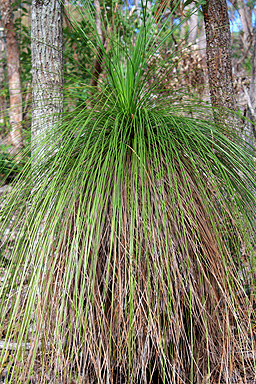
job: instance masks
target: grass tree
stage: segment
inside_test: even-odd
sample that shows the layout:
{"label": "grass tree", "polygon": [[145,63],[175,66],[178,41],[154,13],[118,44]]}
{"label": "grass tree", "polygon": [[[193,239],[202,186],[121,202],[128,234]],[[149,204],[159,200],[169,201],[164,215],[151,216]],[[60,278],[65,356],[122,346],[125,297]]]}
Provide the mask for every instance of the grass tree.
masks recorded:
{"label": "grass tree", "polygon": [[[90,85],[87,90],[89,101],[68,113],[42,140],[41,146],[47,150],[35,173],[29,166],[2,202],[0,233],[4,234],[3,249],[16,231],[3,284],[0,289],[0,325],[1,339],[0,370],[10,383],[65,383],[148,383],[158,379],[164,383],[249,383],[255,381],[254,298],[254,268],[253,253],[255,217],[254,178],[255,167],[249,149],[227,125],[214,123],[210,109],[188,101],[184,94],[165,90],[164,83],[173,58],[164,63],[157,59],[162,45],[173,31],[157,30],[153,16],[149,17],[147,9],[139,29],[132,27],[128,30],[121,9],[114,7],[104,17],[107,27],[102,24],[106,45],[97,34],[94,9],[87,2],[84,22],[89,23],[94,37],[81,28],[80,35],[91,48],[102,52],[102,73],[93,92]],[[190,118],[192,107],[197,117]],[[79,23],[74,22],[74,28],[79,28]]]}

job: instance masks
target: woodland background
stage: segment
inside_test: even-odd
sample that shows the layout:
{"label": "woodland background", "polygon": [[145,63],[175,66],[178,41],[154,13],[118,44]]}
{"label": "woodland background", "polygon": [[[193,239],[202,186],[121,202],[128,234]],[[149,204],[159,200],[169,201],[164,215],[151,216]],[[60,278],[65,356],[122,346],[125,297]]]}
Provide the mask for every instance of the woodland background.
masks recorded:
{"label": "woodland background", "polygon": [[[31,47],[31,1],[13,1],[1,0],[0,25],[0,162],[2,179],[7,175],[11,178],[22,169],[23,164],[26,159],[15,160],[12,155],[18,152],[21,147],[29,147],[31,134],[32,74]],[[200,2],[188,1],[164,1],[158,5],[162,17],[157,18],[159,29],[171,13],[170,24],[164,28],[171,29],[174,25],[178,26],[165,43],[165,47],[152,61],[151,65],[157,67],[160,61],[168,60],[168,56],[172,52],[172,62],[166,80],[166,87],[173,90],[182,88],[196,99],[209,105],[210,97],[207,64],[205,27],[203,11]],[[232,58],[232,87],[234,91],[236,105],[230,107],[238,111],[241,117],[246,116],[254,120],[255,110],[256,37],[254,30],[256,9],[254,0],[234,0],[227,2],[231,36],[231,46]],[[95,61],[95,54],[72,29],[69,20],[70,13],[77,23],[84,23],[76,9],[76,4],[65,2],[65,9],[63,30],[64,36],[64,86],[72,99],[71,83],[73,90],[76,86],[75,97],[65,106],[66,110],[85,101],[87,96],[84,90],[84,84],[90,84],[94,69]],[[124,29],[136,28],[140,26],[139,13],[141,6],[138,0],[133,2],[129,1],[120,1],[116,3],[126,17],[127,24]],[[253,126],[245,129],[245,123],[241,120],[241,132],[246,131],[250,142],[254,144],[255,140],[255,130]],[[101,14],[105,8],[110,10],[110,3],[104,0],[101,4]],[[14,67],[15,75],[8,74],[8,57],[11,62],[10,66]],[[153,5],[148,1],[145,5],[150,9]],[[9,57],[6,53],[9,38]],[[199,7],[195,12],[195,5]],[[9,88],[13,90],[10,95]],[[176,50],[177,56],[173,55]]]}

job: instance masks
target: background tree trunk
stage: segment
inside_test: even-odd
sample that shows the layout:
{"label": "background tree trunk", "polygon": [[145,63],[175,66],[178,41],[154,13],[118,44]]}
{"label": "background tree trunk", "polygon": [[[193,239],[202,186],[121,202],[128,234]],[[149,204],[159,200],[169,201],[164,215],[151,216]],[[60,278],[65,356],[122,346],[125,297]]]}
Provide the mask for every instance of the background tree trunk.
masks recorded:
{"label": "background tree trunk", "polygon": [[199,51],[201,56],[206,57],[206,40],[205,25],[203,20],[202,19],[199,23],[199,35],[198,39]]}
{"label": "background tree trunk", "polygon": [[[58,122],[63,111],[63,17],[63,9],[62,2],[57,0],[48,0],[44,1],[32,0],[31,28],[31,44],[32,66],[32,83],[33,87],[32,96],[33,100],[32,109],[32,125],[31,129],[32,155],[34,156],[39,143],[43,141],[54,124]],[[44,152],[44,145],[39,151]]]}
{"label": "background tree trunk", "polygon": [[[246,117],[253,121],[255,124],[256,122],[256,28],[254,28],[253,35],[253,48],[252,61],[251,78],[249,94],[245,86],[244,89],[247,100],[247,108]],[[244,138],[246,142],[253,146],[255,146],[256,134],[256,130],[255,125],[251,123],[246,121],[245,123],[244,132],[245,136]]]}
{"label": "background tree trunk", "polygon": [[[203,7],[206,36],[206,44],[207,62],[209,81],[211,101],[213,107],[226,108],[236,110],[236,102],[234,94],[232,74],[231,53],[231,37],[228,14],[227,4],[226,0],[209,0],[206,6]],[[222,121],[226,120],[224,116],[225,114],[224,109],[222,112]],[[218,120],[217,111],[214,118]]]}
{"label": "background tree trunk", "polygon": [[189,7],[191,14],[190,18],[189,19],[189,30],[188,43],[195,44],[197,36],[198,22],[198,13],[196,9],[195,11],[195,7],[192,2]]}
{"label": "background tree trunk", "polygon": [[[4,57],[4,52],[5,48],[4,39],[3,29],[2,24],[0,19],[0,92],[3,90],[4,86],[5,75],[3,59]],[[6,103],[6,99],[4,95],[0,95],[0,125],[1,123],[3,127],[0,128],[0,137],[4,130],[4,119],[6,112],[6,107],[7,109]]]}
{"label": "background tree trunk", "polygon": [[237,4],[239,8],[239,12],[242,25],[242,39],[245,50],[247,52],[251,45],[252,36],[253,32],[252,21],[252,12],[253,8],[249,7],[248,4],[245,4],[245,0],[238,0]]}
{"label": "background tree trunk", "polygon": [[21,125],[22,119],[22,95],[21,91],[20,70],[19,52],[18,47],[13,20],[12,13],[12,8],[10,0],[0,0],[1,21],[4,29],[6,45],[7,64],[7,68],[9,85],[10,105],[9,114],[11,130],[10,133],[10,139],[11,143],[14,147],[14,151],[17,152],[22,145]]}
{"label": "background tree trunk", "polygon": [[[92,87],[96,87],[98,83],[99,76],[102,71],[102,52],[101,48],[98,43],[96,57],[95,61],[91,80],[91,85]],[[98,35],[103,45],[103,42],[104,44],[103,37],[101,21],[101,17],[100,4],[99,0],[94,0],[95,12],[95,21],[97,32]]]}

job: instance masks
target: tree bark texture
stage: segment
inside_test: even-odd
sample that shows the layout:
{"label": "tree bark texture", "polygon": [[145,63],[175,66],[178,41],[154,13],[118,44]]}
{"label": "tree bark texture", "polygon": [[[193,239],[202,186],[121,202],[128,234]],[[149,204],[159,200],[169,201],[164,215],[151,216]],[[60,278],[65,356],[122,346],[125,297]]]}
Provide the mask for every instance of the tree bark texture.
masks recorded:
{"label": "tree bark texture", "polygon": [[10,139],[11,143],[14,147],[15,153],[22,145],[21,125],[22,119],[22,94],[21,90],[20,69],[19,53],[16,35],[15,32],[15,28],[12,15],[12,8],[10,0],[0,0],[1,21],[3,26],[4,30],[6,45],[7,67],[9,86],[10,103],[9,114],[10,124],[11,128],[10,133]]}
{"label": "tree bark texture", "polygon": [[[44,153],[44,146],[42,144],[54,125],[58,122],[63,112],[63,11],[62,2],[57,0],[32,0],[31,28],[31,44],[32,66],[32,99],[33,99],[31,136],[32,146],[32,156],[34,157],[37,150],[40,144],[40,153]],[[39,159],[34,158],[34,163]]]}
{"label": "tree bark texture", "polygon": [[203,7],[206,36],[206,44],[207,62],[210,90],[211,102],[213,107],[226,108],[236,110],[236,102],[234,94],[232,74],[231,53],[231,37],[227,5],[226,0],[209,0],[206,6]]}

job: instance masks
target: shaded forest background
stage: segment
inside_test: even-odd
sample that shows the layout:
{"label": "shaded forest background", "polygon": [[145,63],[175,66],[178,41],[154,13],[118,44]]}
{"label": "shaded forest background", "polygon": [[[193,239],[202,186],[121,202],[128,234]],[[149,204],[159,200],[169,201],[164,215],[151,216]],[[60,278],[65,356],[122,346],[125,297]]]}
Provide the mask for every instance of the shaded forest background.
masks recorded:
{"label": "shaded forest background", "polygon": [[[20,90],[15,86],[17,94],[21,92],[21,98],[14,97],[13,102],[10,94],[7,67],[6,33],[5,26],[4,7],[8,2],[2,0],[2,10],[0,20],[0,153],[1,179],[7,175],[10,179],[21,170],[26,159],[16,159],[12,157],[22,147],[30,147],[30,141],[32,90],[31,59],[31,26],[30,22],[31,10],[31,1],[16,1],[11,4],[12,19],[19,52],[19,61],[16,59],[17,70],[20,74]],[[162,1],[163,8],[161,17],[156,21],[159,29],[171,13],[170,24],[165,27],[171,29],[175,24],[177,27],[172,35],[166,40],[165,45],[155,56],[151,61],[149,65],[157,68],[160,61],[165,62],[165,69],[169,66],[166,77],[165,90],[177,91],[177,99],[182,98],[183,91],[193,97],[195,101],[210,103],[206,53],[206,41],[204,21],[204,17],[200,7],[195,12],[195,3],[190,1],[168,2]],[[229,18],[232,40],[232,64],[233,86],[239,114],[243,117],[254,119],[254,107],[253,87],[256,62],[255,51],[256,38],[254,33],[255,15],[255,1],[243,0],[228,1]],[[66,11],[64,17],[64,65],[66,100],[65,106],[66,110],[85,102],[87,97],[84,85],[89,84],[93,74],[95,61],[94,53],[90,49],[71,27],[69,19],[71,15],[81,27],[84,22],[80,16],[74,4],[65,2]],[[124,39],[130,28],[139,28],[141,22],[139,15],[141,6],[138,2],[120,1],[116,5],[126,17],[122,21]],[[249,142],[254,145],[255,139],[255,130],[252,126],[249,131],[245,127],[245,121],[241,118],[241,131],[249,137]],[[111,8],[106,0],[101,5],[101,13]],[[147,1],[147,7],[151,8],[151,3]],[[171,62],[167,61],[170,55]],[[22,107],[20,101],[22,97]],[[14,119],[11,114],[15,115]]]}

